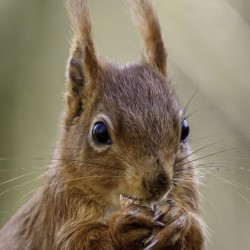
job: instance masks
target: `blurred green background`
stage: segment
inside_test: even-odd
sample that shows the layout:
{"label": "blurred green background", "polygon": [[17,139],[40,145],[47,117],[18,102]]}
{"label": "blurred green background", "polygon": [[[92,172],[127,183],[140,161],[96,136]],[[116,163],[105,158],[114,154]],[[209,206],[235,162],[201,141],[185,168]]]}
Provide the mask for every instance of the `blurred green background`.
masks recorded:
{"label": "blurred green background", "polygon": [[[250,248],[250,142],[250,5],[249,0],[153,0],[154,4],[158,12],[169,54],[169,75],[173,80],[183,107],[189,101],[194,92],[198,90],[188,107],[189,121],[191,128],[191,144],[194,150],[198,149],[212,143],[217,143],[200,151],[196,158],[205,157],[201,160],[205,165],[200,169],[204,173],[202,191],[203,196],[202,210],[211,235],[207,245],[209,250],[234,249],[246,250]],[[42,174],[50,162],[60,126],[60,117],[64,107],[63,91],[65,93],[65,67],[68,55],[70,40],[69,24],[63,6],[63,0],[0,0],[0,7],[0,157],[0,224],[4,223],[38,185]],[[93,20],[95,41],[98,52],[119,63],[123,63],[137,58],[141,51],[141,44],[135,29],[130,20],[125,0],[90,0],[91,14]]]}

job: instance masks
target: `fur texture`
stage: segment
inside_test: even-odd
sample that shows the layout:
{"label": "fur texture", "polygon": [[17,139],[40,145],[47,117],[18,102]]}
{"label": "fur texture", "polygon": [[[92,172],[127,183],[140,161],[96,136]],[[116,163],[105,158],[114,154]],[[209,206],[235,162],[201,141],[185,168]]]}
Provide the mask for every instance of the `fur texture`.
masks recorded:
{"label": "fur texture", "polygon": [[[197,174],[186,142],[180,142],[183,116],[172,85],[167,78],[167,55],[162,38],[158,19],[149,0],[129,0],[134,19],[143,39],[145,51],[143,56],[139,62],[122,66],[112,64],[99,59],[96,53],[91,33],[91,24],[86,0],[67,0],[67,7],[74,33],[74,37],[68,66],[67,99],[68,107],[55,158],[45,174],[42,186],[38,191],[10,220],[0,231],[0,249],[120,249],[186,249],[199,250],[203,249],[204,226],[199,214],[198,197]],[[96,122],[103,122],[107,127],[112,143],[104,145],[94,142],[92,134],[93,127]],[[140,205],[131,204],[121,209],[119,198],[120,194],[140,200]]]}

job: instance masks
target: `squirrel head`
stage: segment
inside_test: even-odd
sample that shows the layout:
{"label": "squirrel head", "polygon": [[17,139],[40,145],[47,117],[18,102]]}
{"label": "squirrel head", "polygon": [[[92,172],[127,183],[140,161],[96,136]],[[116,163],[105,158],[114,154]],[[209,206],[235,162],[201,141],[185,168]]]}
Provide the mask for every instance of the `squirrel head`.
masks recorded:
{"label": "squirrel head", "polygon": [[167,77],[167,56],[158,19],[149,0],[134,0],[129,1],[132,11],[133,18],[138,27],[144,43],[144,53],[141,59],[136,62],[121,66],[113,64],[98,57],[95,50],[91,32],[91,25],[87,3],[83,0],[67,0],[67,7],[74,33],[74,38],[68,68],[68,90],[67,94],[68,106],[65,122],[65,132],[63,136],[63,147],[60,153],[65,162],[64,166],[65,178],[71,183],[68,185],[86,194],[90,193],[97,200],[106,204],[118,206],[120,194],[149,202],[159,199],[170,190],[172,183],[175,163],[180,150],[182,127],[182,113],[175,95],[174,89]]}

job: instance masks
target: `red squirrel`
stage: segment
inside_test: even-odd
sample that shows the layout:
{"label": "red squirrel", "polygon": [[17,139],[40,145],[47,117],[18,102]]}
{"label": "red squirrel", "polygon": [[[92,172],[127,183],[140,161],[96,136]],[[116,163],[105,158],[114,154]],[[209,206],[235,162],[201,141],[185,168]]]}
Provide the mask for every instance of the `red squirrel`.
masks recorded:
{"label": "red squirrel", "polygon": [[199,212],[198,176],[187,141],[189,127],[177,99],[174,88],[168,78],[167,63],[167,54],[161,33],[159,22],[150,0],[128,0],[133,18],[138,28],[144,44],[144,53],[138,61],[121,66],[106,60],[97,55],[94,44],[87,0],[67,0],[66,5],[74,34],[67,72],[67,109],[54,160],[46,171],[42,185],[28,202],[24,204],[0,230],[0,250],[29,249],[125,249],[139,249],[200,250],[204,249],[204,223]]}

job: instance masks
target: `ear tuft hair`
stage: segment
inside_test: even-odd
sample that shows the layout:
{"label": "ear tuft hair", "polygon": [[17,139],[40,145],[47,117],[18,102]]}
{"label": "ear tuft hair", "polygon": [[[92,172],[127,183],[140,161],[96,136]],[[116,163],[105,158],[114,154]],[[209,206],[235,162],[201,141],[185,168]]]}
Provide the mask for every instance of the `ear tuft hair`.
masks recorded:
{"label": "ear tuft hair", "polygon": [[133,19],[135,23],[138,28],[144,43],[144,56],[148,62],[157,68],[163,75],[167,76],[167,54],[164,43],[162,38],[161,29],[158,18],[153,8],[152,4],[150,0],[128,0],[130,5]]}
{"label": "ear tuft hair", "polygon": [[70,19],[74,37],[71,49],[71,54],[68,65],[68,76],[69,80],[68,85],[68,96],[69,116],[69,120],[71,120],[75,117],[80,115],[83,110],[82,95],[83,97],[83,89],[90,89],[95,86],[88,86],[94,84],[97,79],[100,72],[100,68],[98,60],[96,54],[93,41],[92,34],[92,29],[87,0],[66,0],[66,8]]}

